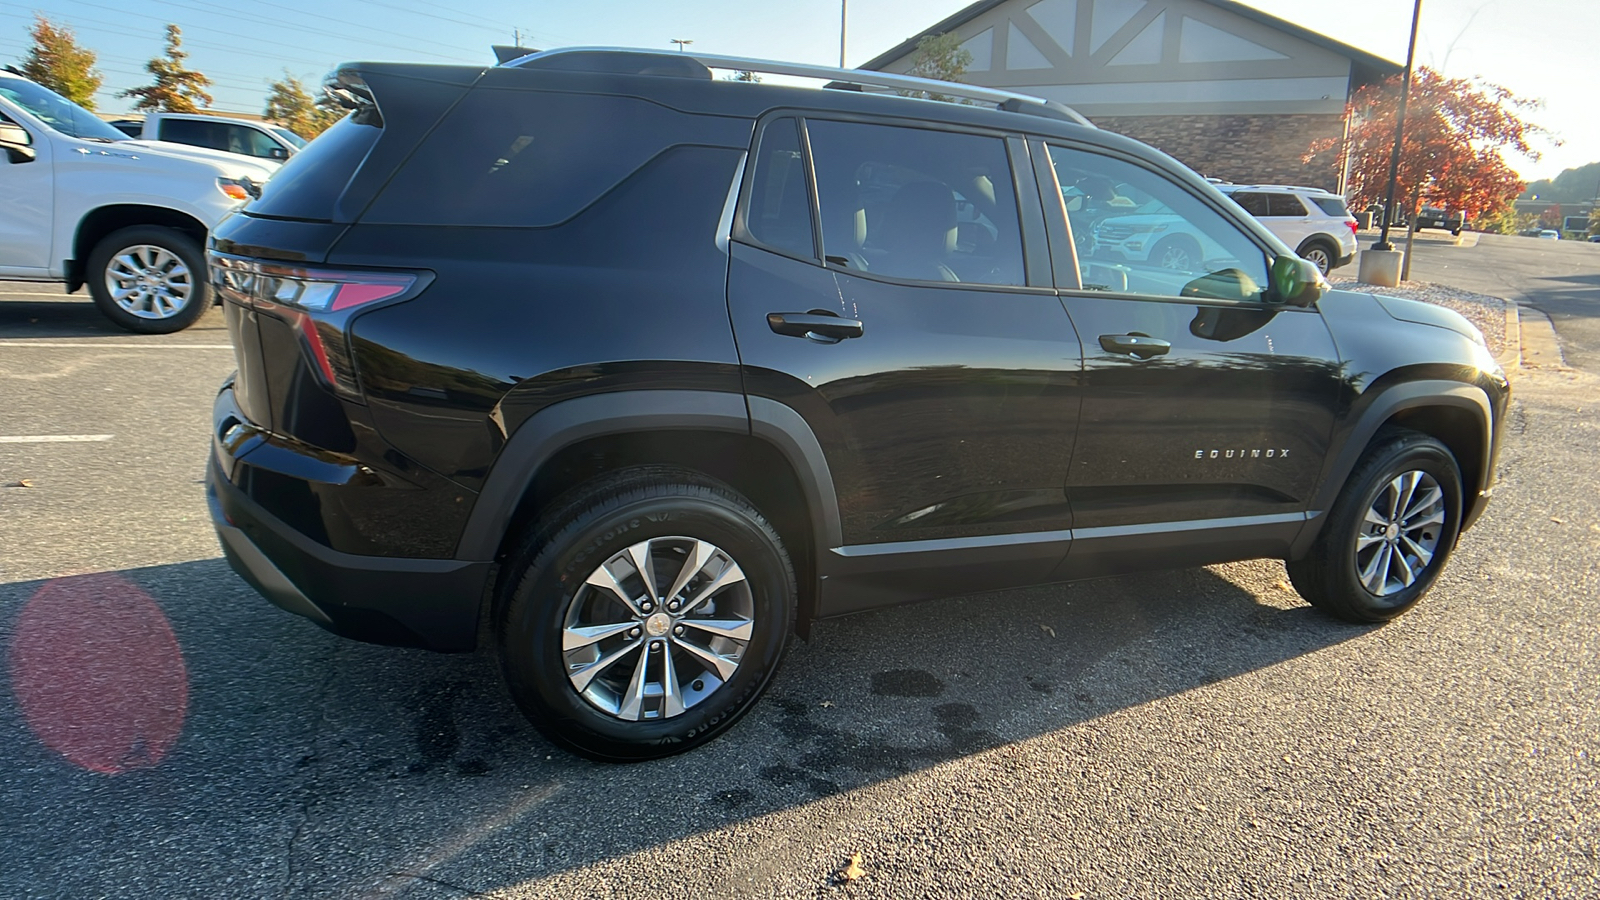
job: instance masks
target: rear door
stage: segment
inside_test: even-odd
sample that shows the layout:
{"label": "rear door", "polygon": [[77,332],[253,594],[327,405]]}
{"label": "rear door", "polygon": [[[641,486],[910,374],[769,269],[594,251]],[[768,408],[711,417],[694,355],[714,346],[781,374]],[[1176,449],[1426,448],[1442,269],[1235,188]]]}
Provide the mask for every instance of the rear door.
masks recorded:
{"label": "rear door", "polygon": [[1085,352],[1084,406],[1067,487],[1074,515],[1073,575],[1125,570],[1154,550],[1178,552],[1239,531],[1285,539],[1298,531],[1326,451],[1340,384],[1340,364],[1329,332],[1318,311],[1268,303],[1268,249],[1207,199],[1151,167],[1092,148],[1051,144],[1047,150],[1062,188],[1091,184],[1152,212],[1176,220],[1206,248],[1194,269],[1182,272],[1113,255],[1102,259],[1093,242],[1076,241],[1076,266],[1057,266],[1062,298],[1082,338]]}
{"label": "rear door", "polygon": [[731,249],[729,302],[753,413],[766,400],[797,410],[820,441],[835,483],[841,513],[843,546],[824,549],[826,611],[1040,580],[1064,554],[1071,519],[1063,489],[1079,411],[1080,344],[1051,286],[1042,219],[1025,143],[996,134],[934,130],[837,118],[786,116],[769,120],[760,132]]}
{"label": "rear door", "polygon": [[0,112],[0,122],[21,126],[29,135],[35,156],[33,160],[13,161],[0,151],[0,197],[4,197],[4,212],[0,214],[0,274],[31,277],[42,277],[49,271],[53,230],[54,192],[52,143],[38,126],[24,125]]}

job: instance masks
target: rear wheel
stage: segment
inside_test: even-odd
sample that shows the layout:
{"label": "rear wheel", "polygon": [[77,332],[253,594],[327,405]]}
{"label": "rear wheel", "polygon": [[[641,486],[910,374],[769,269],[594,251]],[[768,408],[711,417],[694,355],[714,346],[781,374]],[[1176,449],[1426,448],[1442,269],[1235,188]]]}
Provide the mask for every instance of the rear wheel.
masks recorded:
{"label": "rear wheel", "polygon": [[86,280],[95,303],[105,316],[125,329],[139,333],[172,333],[193,325],[211,305],[211,291],[206,275],[204,256],[195,241],[183,233],[167,227],[144,225],[120,229],[103,238],[92,250],[87,261]]}
{"label": "rear wheel", "polygon": [[1306,601],[1336,617],[1355,622],[1380,622],[1395,618],[1417,604],[1443,569],[1458,536],[1462,503],[1461,481],[1456,460],[1444,445],[1432,437],[1411,431],[1394,431],[1368,449],[1347,482],[1306,558],[1286,563],[1291,582]]}
{"label": "rear wheel", "polygon": [[687,751],[714,738],[735,723],[758,699],[779,663],[796,611],[796,590],[791,564],[778,536],[761,514],[731,487],[686,470],[653,467],[624,470],[582,486],[553,506],[551,514],[535,526],[512,563],[511,588],[497,625],[502,669],[512,696],[529,720],[553,742],[584,756],[604,761],[642,761]]}
{"label": "rear wheel", "polygon": [[1303,245],[1297,253],[1300,257],[1315,264],[1322,275],[1327,276],[1336,261],[1337,251],[1321,240],[1309,242]]}

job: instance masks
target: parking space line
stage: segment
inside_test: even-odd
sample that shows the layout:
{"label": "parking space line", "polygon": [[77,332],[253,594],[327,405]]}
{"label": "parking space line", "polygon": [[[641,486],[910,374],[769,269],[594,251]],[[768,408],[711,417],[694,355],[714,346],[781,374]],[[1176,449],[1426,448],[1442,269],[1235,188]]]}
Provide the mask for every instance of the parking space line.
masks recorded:
{"label": "parking space line", "polygon": [[232,350],[232,344],[169,343],[165,344],[124,342],[47,342],[27,340],[0,340],[0,347],[67,348],[94,349],[188,349]]}
{"label": "parking space line", "polygon": [[115,435],[107,434],[99,435],[44,435],[22,436],[0,436],[0,443],[61,443],[102,442],[112,440]]}

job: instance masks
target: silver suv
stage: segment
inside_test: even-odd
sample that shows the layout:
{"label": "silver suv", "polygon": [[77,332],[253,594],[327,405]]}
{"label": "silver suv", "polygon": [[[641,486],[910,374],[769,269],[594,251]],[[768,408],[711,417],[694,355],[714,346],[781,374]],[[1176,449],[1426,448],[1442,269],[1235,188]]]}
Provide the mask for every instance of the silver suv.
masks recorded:
{"label": "silver suv", "polygon": [[1318,188],[1278,185],[1247,185],[1220,183],[1216,187],[1258,220],[1305,259],[1314,263],[1325,276],[1332,269],[1349,263],[1357,250],[1356,236],[1357,221],[1348,211],[1343,197]]}

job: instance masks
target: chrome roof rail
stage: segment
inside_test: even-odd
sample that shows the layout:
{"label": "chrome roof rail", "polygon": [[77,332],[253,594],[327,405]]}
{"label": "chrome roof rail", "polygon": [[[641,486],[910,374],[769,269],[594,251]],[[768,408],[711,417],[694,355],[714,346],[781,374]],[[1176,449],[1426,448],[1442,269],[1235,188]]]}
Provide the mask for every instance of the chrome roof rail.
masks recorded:
{"label": "chrome roof rail", "polygon": [[501,64],[508,67],[518,67],[531,61],[548,58],[554,55],[581,52],[633,53],[691,58],[710,68],[828,80],[835,85],[850,85],[937,94],[993,103],[1004,110],[1065,119],[1087,127],[1095,127],[1088,119],[1070,107],[1055,101],[995,88],[874,71],[692,52],[673,52],[631,48],[595,46],[560,48],[527,55]]}

